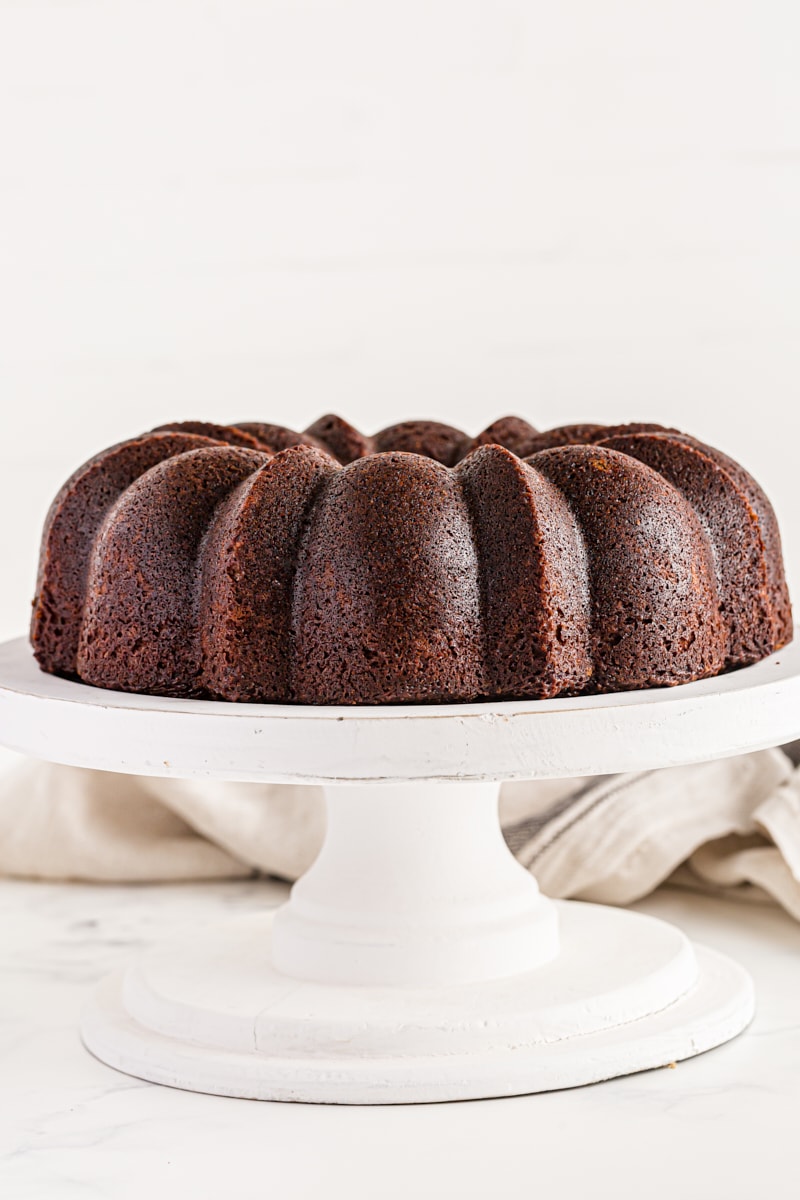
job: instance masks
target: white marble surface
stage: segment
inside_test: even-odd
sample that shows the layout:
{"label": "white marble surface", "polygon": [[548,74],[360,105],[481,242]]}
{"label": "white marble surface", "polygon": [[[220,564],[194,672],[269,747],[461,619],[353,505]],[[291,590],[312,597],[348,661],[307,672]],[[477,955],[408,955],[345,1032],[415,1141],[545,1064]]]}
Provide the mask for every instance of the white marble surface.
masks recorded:
{"label": "white marble surface", "polygon": [[739,958],[754,974],[760,1006],[752,1029],[731,1045],[676,1067],[571,1092],[497,1101],[419,1107],[345,1108],[266,1104],[209,1097],[160,1088],[117,1074],[84,1052],[76,1034],[79,1010],[94,981],[143,946],[223,915],[249,912],[282,899],[282,886],[263,882],[192,886],[100,887],[0,882],[0,1194],[6,1200],[177,1195],[298,1198],[332,1196],[384,1200],[404,1198],[572,1197],[693,1198],[796,1197],[797,1112],[800,1095],[800,929],[780,912],[664,891],[639,907],[676,922],[696,937]]}

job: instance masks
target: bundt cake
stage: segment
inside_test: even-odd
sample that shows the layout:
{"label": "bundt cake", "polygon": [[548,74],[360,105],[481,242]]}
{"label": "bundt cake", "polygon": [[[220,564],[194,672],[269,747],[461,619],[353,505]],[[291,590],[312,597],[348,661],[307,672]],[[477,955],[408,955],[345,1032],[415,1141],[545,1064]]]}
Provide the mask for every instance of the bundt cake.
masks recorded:
{"label": "bundt cake", "polygon": [[476,438],[434,421],[408,421],[367,437],[336,416],[326,416],[301,433],[256,421],[226,427],[196,421],[170,424],[106,450],[79,469],[57,494],[45,526],[31,637],[41,669],[105,688],[173,696],[306,704],[371,704],[539,698],[680,684],[753,663],[792,640],[792,619],[775,516],[761,488],[736,462],[687,435],[655,425],[576,425],[540,432],[519,418],[503,417]]}

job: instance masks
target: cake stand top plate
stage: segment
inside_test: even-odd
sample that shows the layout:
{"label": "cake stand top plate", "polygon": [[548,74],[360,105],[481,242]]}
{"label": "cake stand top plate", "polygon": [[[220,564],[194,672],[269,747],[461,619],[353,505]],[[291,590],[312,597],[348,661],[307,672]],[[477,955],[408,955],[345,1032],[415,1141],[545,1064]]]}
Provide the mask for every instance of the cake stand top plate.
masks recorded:
{"label": "cake stand top plate", "polygon": [[752,667],[707,680],[672,688],[542,701],[490,702],[472,704],[353,707],[257,705],[155,697],[102,690],[41,673],[24,638],[0,644],[0,744],[40,759],[103,770],[161,776],[300,783],[327,783],[542,779],[648,769],[720,758],[784,743],[800,737],[800,641]]}

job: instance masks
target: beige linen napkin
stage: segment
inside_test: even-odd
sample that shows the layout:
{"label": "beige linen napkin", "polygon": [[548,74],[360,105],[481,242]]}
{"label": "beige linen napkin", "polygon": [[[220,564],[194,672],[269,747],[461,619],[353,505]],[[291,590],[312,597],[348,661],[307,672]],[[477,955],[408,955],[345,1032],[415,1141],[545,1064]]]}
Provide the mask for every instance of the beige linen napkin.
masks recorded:
{"label": "beige linen napkin", "polygon": [[[501,790],[501,820],[507,842],[520,861],[535,873],[544,893],[624,905],[643,896],[668,878],[677,883],[762,900],[772,898],[800,921],[800,773],[784,750],[772,750],[700,765],[590,779],[506,784]],[[120,882],[231,878],[262,872],[293,880],[311,864],[321,844],[325,823],[323,791],[317,787],[172,780],[112,774],[22,760],[0,775],[0,873],[28,877]]]}

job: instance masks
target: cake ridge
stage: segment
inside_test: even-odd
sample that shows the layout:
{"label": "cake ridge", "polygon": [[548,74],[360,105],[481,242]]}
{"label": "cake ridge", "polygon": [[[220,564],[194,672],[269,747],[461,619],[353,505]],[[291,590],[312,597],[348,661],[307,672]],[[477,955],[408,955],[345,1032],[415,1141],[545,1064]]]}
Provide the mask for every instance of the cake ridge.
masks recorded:
{"label": "cake ridge", "polygon": [[[279,452],[237,485],[222,502],[209,529],[204,548],[200,599],[203,685],[210,695],[239,700],[285,698],[290,696],[293,659],[293,599],[300,544],[313,507],[327,479],[337,468],[331,457],[313,447],[293,446]],[[275,519],[271,524],[261,519],[266,506]],[[231,610],[237,614],[237,627],[232,627]],[[252,601],[258,595],[258,607]]]}
{"label": "cake ridge", "polygon": [[[657,686],[662,675],[677,683],[708,676],[722,670],[722,635],[711,547],[695,513],[677,489],[652,468],[608,446],[593,444],[547,449],[527,459],[566,495],[583,531],[588,553],[592,609],[591,638],[594,686],[601,691],[632,687]],[[648,572],[641,571],[642,554],[649,555]],[[680,618],[675,612],[676,602],[681,608]]]}
{"label": "cake ridge", "polygon": [[[313,506],[302,558],[298,560],[294,615],[294,645],[293,698],[302,703],[357,703],[360,695],[392,693],[398,702],[439,700],[444,694],[463,701],[481,695],[482,661],[476,650],[478,588],[474,545],[467,533],[468,512],[453,471],[426,456],[389,450],[352,462],[336,472]],[[403,586],[407,573],[412,573],[417,584],[413,590]]]}
{"label": "cake ridge", "polygon": [[[31,620],[31,639],[38,659],[43,655],[50,670],[67,675],[76,674],[77,624],[84,606],[89,549],[115,500],[144,470],[183,450],[224,444],[191,434],[158,432],[146,434],[118,443],[95,455],[70,475],[53,500],[45,520]],[[103,487],[98,489],[101,475]]]}
{"label": "cake ridge", "polygon": [[[196,448],[165,460],[146,471],[119,498],[105,520],[89,566],[89,592],[84,610],[76,666],[81,679],[97,686],[113,686],[121,669],[131,686],[125,689],[172,695],[195,695],[201,693],[198,636],[196,617],[198,558],[207,529],[219,504],[232,489],[266,460],[262,452],[227,445]],[[114,589],[114,580],[122,577],[125,587]],[[194,503],[185,503],[188,494]]]}
{"label": "cake ridge", "polygon": [[[474,450],[455,468],[468,502],[478,550],[478,577],[484,632],[484,669],[488,694],[499,696],[549,696],[580,690],[592,676],[586,640],[578,628],[577,611],[587,622],[590,617],[583,536],[565,498],[544,476],[504,447],[490,443]],[[559,575],[562,556],[569,560],[574,588],[565,590]],[[551,542],[560,539],[559,553],[549,565],[544,556],[545,533]],[[491,518],[498,501],[503,501],[504,523],[491,529]],[[506,533],[513,534],[513,544],[497,555],[497,541]],[[555,594],[560,585],[562,607],[558,606]],[[517,527],[508,529],[511,519]]]}
{"label": "cake ridge", "polygon": [[[758,516],[746,492],[723,465],[710,456],[703,444],[688,436],[667,432],[614,437],[600,444],[612,446],[649,464],[678,488],[697,514],[709,540],[720,590],[720,605],[727,628],[727,662],[729,666],[746,665],[764,656],[765,645],[742,643],[737,623],[743,600],[730,595],[734,581],[728,569],[732,561],[731,546],[721,546],[720,503],[715,504],[713,515],[710,510],[709,496],[715,484],[729,490],[734,496],[736,525],[727,535],[736,537],[742,549],[737,553],[747,553],[746,534],[752,535],[747,573],[758,578],[759,588],[750,590],[749,599],[754,609],[751,624],[754,629],[767,620],[773,630],[776,649],[779,642],[776,615],[770,600],[766,564],[766,547]],[[664,450],[678,451],[679,462],[671,464],[665,461]],[[687,459],[691,459],[694,469],[691,473],[685,469]]]}

